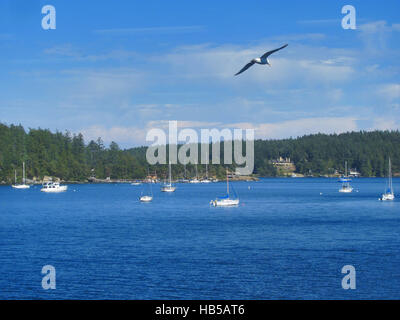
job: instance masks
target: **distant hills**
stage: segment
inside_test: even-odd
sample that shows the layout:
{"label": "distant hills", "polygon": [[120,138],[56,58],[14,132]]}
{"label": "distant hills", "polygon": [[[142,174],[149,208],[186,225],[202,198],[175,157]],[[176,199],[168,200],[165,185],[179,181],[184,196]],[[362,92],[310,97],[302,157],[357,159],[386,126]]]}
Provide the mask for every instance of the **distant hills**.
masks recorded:
{"label": "distant hills", "polygon": [[[149,170],[151,174],[156,172],[161,179],[165,175],[168,168],[164,165],[149,166],[145,159],[146,147],[141,147],[121,150],[115,141],[106,147],[100,138],[85,144],[82,134],[73,135],[69,133],[54,132],[44,129],[34,129],[26,130],[20,125],[10,125],[0,124],[0,182],[9,183],[13,181],[15,168],[21,178],[22,162],[26,163],[27,177],[40,179],[44,176],[55,176],[67,181],[86,181],[89,177],[119,179],[137,179],[144,178]],[[328,175],[344,171],[344,162],[348,161],[348,167],[356,169],[365,177],[384,177],[387,173],[387,158],[391,156],[394,175],[400,175],[400,131],[377,131],[367,132],[363,131],[338,134],[315,134],[292,139],[272,140],[255,140],[255,165],[254,174],[261,176],[275,176],[280,173],[270,160],[288,157],[295,167],[295,172],[304,175]],[[209,169],[209,176],[224,177],[226,166],[210,164]],[[173,177],[183,176],[184,169],[182,165],[173,165]],[[194,176],[194,165],[187,165],[187,177]],[[198,165],[199,176],[204,175],[204,165]],[[233,170],[234,164],[228,167]]]}

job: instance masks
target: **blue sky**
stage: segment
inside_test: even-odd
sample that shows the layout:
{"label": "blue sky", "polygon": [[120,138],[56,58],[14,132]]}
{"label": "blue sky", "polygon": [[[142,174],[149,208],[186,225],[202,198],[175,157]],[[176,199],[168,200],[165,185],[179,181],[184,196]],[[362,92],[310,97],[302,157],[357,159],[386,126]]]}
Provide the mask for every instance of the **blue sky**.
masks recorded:
{"label": "blue sky", "polygon": [[[113,140],[125,147],[145,144],[145,134],[151,127],[164,128],[167,120],[178,120],[181,127],[202,128],[255,128],[257,138],[282,138],[318,132],[342,132],[354,130],[400,129],[400,5],[399,1],[239,1],[50,1],[1,0],[0,6],[0,122],[21,124],[28,128],[40,127],[63,131],[82,132],[87,140],[101,136],[107,143]],[[271,56],[272,68],[256,65],[238,77],[232,77],[249,60],[285,43],[290,44],[287,48]],[[41,7],[49,3],[56,8],[57,29],[44,31],[41,27]],[[354,5],[357,15],[357,30],[344,30],[341,26],[341,8],[347,4]]]}

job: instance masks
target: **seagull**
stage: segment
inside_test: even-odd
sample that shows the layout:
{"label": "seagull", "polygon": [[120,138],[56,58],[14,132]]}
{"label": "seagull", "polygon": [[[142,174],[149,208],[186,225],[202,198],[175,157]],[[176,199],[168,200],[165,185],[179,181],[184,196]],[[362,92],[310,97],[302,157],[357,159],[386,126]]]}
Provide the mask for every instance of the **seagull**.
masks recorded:
{"label": "seagull", "polygon": [[247,64],[237,73],[236,72],[235,76],[240,74],[245,71],[249,68],[256,63],[259,64],[263,65],[267,64],[267,65],[271,66],[270,61],[269,63],[268,57],[272,54],[288,46],[288,44],[286,44],[281,47],[267,52],[260,57],[258,58],[253,59]]}

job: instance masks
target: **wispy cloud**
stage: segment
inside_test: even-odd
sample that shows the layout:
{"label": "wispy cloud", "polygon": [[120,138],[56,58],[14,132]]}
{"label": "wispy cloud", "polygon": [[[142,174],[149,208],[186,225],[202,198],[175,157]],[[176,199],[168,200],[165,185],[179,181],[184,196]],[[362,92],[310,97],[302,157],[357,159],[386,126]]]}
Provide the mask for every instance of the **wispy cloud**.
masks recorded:
{"label": "wispy cloud", "polygon": [[[340,82],[350,79],[354,72],[351,59],[347,56],[345,51],[337,52],[333,49],[317,48],[301,45],[291,45],[283,51],[270,58],[273,68],[257,65],[247,71],[239,77],[233,77],[234,72],[238,71],[242,66],[253,58],[262,54],[268,49],[280,45],[274,41],[250,47],[245,47],[224,45],[220,46],[210,46],[201,48],[197,46],[193,48],[187,47],[179,49],[165,57],[164,61],[173,66],[173,71],[178,77],[196,79],[208,79],[212,81],[223,81],[225,85],[256,85],[270,88],[300,84],[304,85],[309,83],[322,84]],[[321,55],[333,63],[328,64],[320,60]]]}
{"label": "wispy cloud", "polygon": [[400,31],[400,24],[394,24],[390,25],[384,20],[379,20],[362,24],[358,27],[359,35],[363,42],[368,52],[377,55],[383,55],[389,46],[389,39],[396,33]]}
{"label": "wispy cloud", "polygon": [[357,122],[357,118],[335,117],[329,118],[327,117],[321,118],[315,117],[317,118],[307,118],[271,123],[239,123],[227,125],[227,126],[244,129],[254,129],[255,131],[256,138],[263,139],[278,139],[303,136],[304,135],[319,133],[341,133],[351,131],[358,130]]}
{"label": "wispy cloud", "polygon": [[391,118],[387,118],[381,117],[382,118],[378,118],[374,119],[372,127],[371,126],[370,130],[398,130],[400,126],[400,121],[398,121],[395,119]]}
{"label": "wispy cloud", "polygon": [[376,21],[365,23],[360,25],[359,28],[362,32],[373,34],[373,33],[386,32],[400,31],[400,24],[394,24],[390,25],[384,20],[378,20],[380,21]]}
{"label": "wispy cloud", "polygon": [[339,24],[340,26],[341,20],[342,19],[311,19],[307,20],[301,20],[297,21],[297,23],[302,24],[310,24],[314,25],[327,24]]}
{"label": "wispy cloud", "polygon": [[88,54],[77,48],[68,43],[47,48],[43,50],[44,54],[50,57],[55,57],[55,59],[66,59],[71,60],[77,62],[99,62],[109,60],[119,60],[119,61],[137,58],[140,56],[135,51],[121,50],[112,50],[104,53]]}
{"label": "wispy cloud", "polygon": [[84,137],[86,141],[95,140],[100,137],[104,142],[109,143],[113,141],[117,142],[125,147],[136,146],[145,144],[146,130],[145,128],[132,127],[128,127],[114,126],[109,128],[99,125],[95,125],[80,130]]}
{"label": "wispy cloud", "polygon": [[94,30],[95,34],[103,35],[124,36],[128,35],[151,34],[165,34],[186,33],[190,33],[203,31],[205,28],[205,26],[197,25],[191,26],[168,26],[152,27],[130,28],[122,28],[102,29]]}
{"label": "wispy cloud", "polygon": [[378,94],[382,96],[385,99],[391,100],[400,99],[400,84],[398,83],[390,83],[392,84],[387,84],[381,85],[378,89]]}
{"label": "wispy cloud", "polygon": [[[199,133],[200,129],[212,128],[223,129],[221,128],[236,129],[255,129],[255,139],[280,139],[300,136],[318,133],[340,133],[358,130],[357,119],[353,118],[340,117],[326,118],[308,118],[272,123],[250,123],[246,122],[225,124],[220,122],[178,121],[178,129],[190,128],[195,130]],[[156,128],[164,130],[165,134],[168,135],[168,128],[169,122],[165,120],[149,121],[144,127],[131,127],[115,126],[108,128],[103,126],[97,125],[79,130],[84,136],[86,140],[94,140],[100,137],[106,142],[116,141],[124,146],[145,145],[149,144],[146,140],[146,135],[149,130]],[[371,129],[384,126],[384,122],[376,122],[374,128]]]}

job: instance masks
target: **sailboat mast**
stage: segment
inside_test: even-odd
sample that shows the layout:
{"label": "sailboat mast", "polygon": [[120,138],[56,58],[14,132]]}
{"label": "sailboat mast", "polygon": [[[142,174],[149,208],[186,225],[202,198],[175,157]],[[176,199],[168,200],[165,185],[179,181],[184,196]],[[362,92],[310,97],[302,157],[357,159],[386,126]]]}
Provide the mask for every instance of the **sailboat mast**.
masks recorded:
{"label": "sailboat mast", "polygon": [[169,161],[169,183],[171,186],[171,164]]}
{"label": "sailboat mast", "polygon": [[392,179],[391,164],[391,160],[389,156],[389,187],[391,191],[392,192],[393,192],[392,187]]}
{"label": "sailboat mast", "polygon": [[208,165],[206,162],[206,177],[208,180]]}
{"label": "sailboat mast", "polygon": [[16,169],[14,170],[15,172],[14,171],[15,174],[15,184],[17,184],[17,176]]}
{"label": "sailboat mast", "polygon": [[22,183],[25,184],[25,162],[23,162],[23,178]]}
{"label": "sailboat mast", "polygon": [[347,161],[345,161],[345,177],[347,177]]}
{"label": "sailboat mast", "polygon": [[227,180],[227,194],[229,197],[229,180],[228,173],[228,169],[226,170]]}

